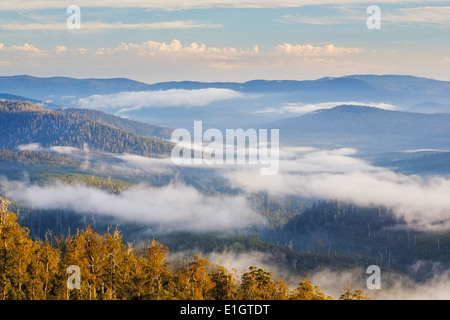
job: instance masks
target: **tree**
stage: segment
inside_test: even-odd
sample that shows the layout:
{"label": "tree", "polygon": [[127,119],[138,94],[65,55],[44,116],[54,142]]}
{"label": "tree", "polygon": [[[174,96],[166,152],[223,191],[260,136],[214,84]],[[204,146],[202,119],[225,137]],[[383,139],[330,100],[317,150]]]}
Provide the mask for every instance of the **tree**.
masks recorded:
{"label": "tree", "polygon": [[349,287],[345,287],[339,299],[342,300],[371,300],[368,294],[364,292],[361,290],[353,290]]}
{"label": "tree", "polygon": [[216,266],[212,268],[210,275],[211,280],[214,284],[214,287],[210,290],[208,294],[211,300],[232,300],[237,298],[237,292],[238,286],[235,281],[235,276],[229,271],[224,267],[220,265],[216,265]]}
{"label": "tree", "polygon": [[296,289],[295,289],[291,295],[290,299],[295,300],[332,300],[332,296],[326,296],[323,292],[318,286],[314,286],[314,285],[311,281],[306,278],[305,277]]}
{"label": "tree", "polygon": [[144,250],[144,262],[143,268],[145,275],[145,296],[149,299],[168,299],[172,298],[173,294],[168,288],[172,280],[172,275],[168,267],[168,263],[166,259],[169,249],[163,245],[154,240],[149,242]]}
{"label": "tree", "polygon": [[60,261],[60,252],[58,249],[54,248],[47,242],[36,242],[34,245],[33,252],[30,263],[27,270],[29,281],[28,287],[27,289],[29,298],[33,300],[39,300],[51,298],[51,294],[57,286],[54,275],[58,273],[58,268]]}
{"label": "tree", "polygon": [[239,289],[240,293],[239,298],[245,300],[283,300],[288,298],[289,287],[280,279],[275,282],[272,278],[272,273],[268,271],[253,266],[241,276],[241,284]]}
{"label": "tree", "polygon": [[21,228],[16,221],[17,217],[14,213],[7,212],[2,210],[0,213],[0,272],[1,278],[0,287],[1,291],[0,294],[2,299],[22,299],[27,298],[24,289],[28,280],[27,273],[27,267],[31,260],[33,246],[33,242],[28,238],[29,230],[25,228]]}
{"label": "tree", "polygon": [[206,259],[202,258],[197,255],[193,255],[193,260],[188,263],[187,267],[179,269],[177,276],[178,298],[186,300],[203,300],[207,299],[207,294],[214,286],[214,284],[211,280],[207,267],[211,263]]}
{"label": "tree", "polygon": [[105,255],[101,278],[102,284],[106,289],[102,296],[103,299],[113,300],[120,299],[127,299],[127,294],[128,288],[131,278],[132,263],[131,262],[134,258],[131,251],[122,243],[122,234],[117,229],[112,234],[108,232],[104,237]]}

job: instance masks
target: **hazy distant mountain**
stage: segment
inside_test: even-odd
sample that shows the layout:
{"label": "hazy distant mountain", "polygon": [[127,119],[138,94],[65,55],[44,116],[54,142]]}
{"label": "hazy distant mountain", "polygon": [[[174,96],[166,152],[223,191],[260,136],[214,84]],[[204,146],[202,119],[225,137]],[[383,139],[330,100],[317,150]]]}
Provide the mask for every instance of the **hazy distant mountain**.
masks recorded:
{"label": "hazy distant mountain", "polygon": [[448,104],[444,104],[433,102],[422,102],[424,103],[419,103],[415,105],[408,109],[409,112],[416,112],[432,114],[437,113],[450,113],[450,103]]}
{"label": "hazy distant mountain", "polygon": [[348,105],[342,105],[334,108],[321,110],[309,113],[302,116],[284,119],[267,124],[267,127],[280,129],[281,140],[298,145],[307,145],[333,147],[339,146],[344,147],[355,147],[362,150],[379,151],[383,152],[406,149],[435,148],[450,149],[450,114],[425,114],[384,110],[372,107]]}
{"label": "hazy distant mountain", "polygon": [[120,78],[110,79],[77,79],[65,77],[56,77],[42,78],[25,75],[9,76],[0,77],[0,92],[30,97],[40,100],[45,100],[55,98],[59,101],[66,97],[67,99],[81,97],[97,94],[108,94],[123,91],[149,90],[149,85],[139,82],[127,79]]}

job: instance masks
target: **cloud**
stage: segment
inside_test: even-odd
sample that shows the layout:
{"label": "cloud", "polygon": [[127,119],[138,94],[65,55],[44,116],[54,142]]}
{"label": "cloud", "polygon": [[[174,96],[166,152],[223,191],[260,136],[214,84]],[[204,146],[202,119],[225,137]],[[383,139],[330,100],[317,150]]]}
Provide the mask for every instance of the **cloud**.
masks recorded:
{"label": "cloud", "polygon": [[[450,300],[450,271],[440,266],[433,267],[433,271],[428,275],[424,281],[416,281],[412,277],[396,273],[390,270],[381,270],[381,290],[371,290],[367,288],[366,280],[370,275],[366,273],[366,268],[356,268],[339,271],[332,271],[327,268],[317,269],[312,272],[306,272],[298,273],[288,264],[287,259],[283,255],[277,256],[264,252],[253,251],[245,252],[238,252],[225,250],[224,252],[214,252],[201,255],[214,265],[222,265],[230,271],[234,271],[235,280],[252,265],[272,272],[274,279],[282,278],[291,289],[297,288],[302,279],[306,277],[315,285],[319,286],[324,293],[336,300],[340,297],[344,289],[361,290],[368,294],[372,300]],[[169,253],[169,258],[173,261],[179,260],[180,256],[193,254],[190,252]],[[411,268],[418,268],[416,274],[423,272],[421,265],[427,264],[419,261]]]}
{"label": "cloud", "polygon": [[81,107],[97,109],[104,109],[108,108],[115,109],[120,109],[120,112],[145,108],[180,107],[180,106],[189,107],[199,107],[206,106],[216,101],[220,101],[245,97],[242,93],[228,89],[214,88],[206,88],[194,90],[177,89],[154,91],[122,92],[116,94],[104,95],[95,95],[85,98],[80,98],[77,104]]}
{"label": "cloud", "polygon": [[306,45],[284,43],[277,45],[276,50],[280,53],[294,56],[311,57],[336,56],[349,55],[358,54],[366,52],[366,50],[359,48],[353,48],[337,47],[332,44],[328,44],[322,47],[318,46],[314,46],[310,44],[304,44]]}
{"label": "cloud", "polygon": [[450,6],[422,6],[424,7],[402,8],[398,9],[398,13],[387,13],[383,15],[383,20],[391,23],[402,24],[409,24],[407,25],[418,24],[437,25],[441,27],[450,27],[450,21],[448,17],[450,16]]}
{"label": "cloud", "polygon": [[397,216],[405,219],[411,228],[424,229],[450,229],[450,179],[441,176],[425,177],[399,174],[385,168],[373,166],[365,160],[354,157],[355,149],[319,150],[300,152],[281,149],[280,155],[279,173],[273,176],[261,176],[257,170],[243,170],[231,171],[226,173],[233,187],[237,187],[248,192],[257,192],[264,191],[276,196],[297,195],[303,197],[317,199],[336,199],[353,203],[362,206],[379,206],[391,208]]}
{"label": "cloud", "polygon": [[70,155],[77,154],[83,154],[90,151],[86,147],[83,149],[67,146],[54,146],[47,148],[42,147],[40,143],[30,143],[32,144],[20,145],[16,148],[20,151],[42,152],[54,152],[62,154]]}
{"label": "cloud", "polygon": [[[422,26],[424,25],[431,26],[446,27],[450,26],[450,22],[448,18],[450,14],[450,6],[437,6],[403,7],[393,10],[387,10],[383,8],[381,12],[383,22],[411,27],[414,24]],[[355,7],[331,6],[333,7],[321,8],[319,20],[317,12],[311,13],[305,12],[294,14],[290,14],[284,15],[276,21],[283,23],[294,24],[329,25],[357,23],[366,23],[367,15],[361,15],[361,8]],[[357,3],[362,6],[362,3]]]}
{"label": "cloud", "polygon": [[112,154],[112,156],[122,161],[126,164],[125,170],[141,170],[147,173],[173,173],[174,164],[170,158],[150,158],[142,156],[129,154],[119,154],[121,155]]}
{"label": "cloud", "polygon": [[65,46],[64,46],[60,45],[62,46],[57,46],[56,48],[56,52],[58,53],[62,53],[67,51],[69,49]]}
{"label": "cloud", "polygon": [[98,48],[96,54],[99,55],[111,55],[121,53],[134,53],[140,56],[154,56],[160,54],[175,54],[192,55],[196,56],[201,55],[207,57],[226,57],[230,58],[247,54],[254,54],[258,53],[258,48],[256,45],[251,49],[246,49],[244,50],[231,47],[225,47],[221,48],[215,47],[208,47],[204,44],[199,44],[193,41],[189,46],[183,45],[178,39],[173,39],[170,43],[151,41],[144,42],[140,44],[130,43],[121,43],[118,47],[112,48]]}
{"label": "cloud", "polygon": [[8,187],[7,196],[17,201],[25,201],[31,204],[36,208],[47,209],[72,210],[79,213],[91,213],[115,218],[119,221],[142,223],[158,228],[161,232],[182,230],[187,231],[205,231],[241,229],[263,223],[265,222],[258,213],[251,209],[245,197],[239,196],[208,197],[191,187],[176,183],[160,188],[152,188],[141,185],[128,189],[117,195],[82,185],[72,185],[58,184],[47,186],[28,185],[16,182],[13,187]]}
{"label": "cloud", "polygon": [[[54,68],[59,74],[62,69],[71,69],[76,65],[82,65],[84,70],[95,70],[102,68],[98,72],[102,73],[106,70],[113,70],[117,73],[120,68],[122,74],[127,74],[132,70],[142,72],[148,76],[157,76],[160,83],[162,77],[170,77],[169,82],[181,78],[186,79],[185,71],[189,70],[189,78],[194,74],[211,74],[211,68],[222,69],[252,68],[258,64],[259,50],[257,44],[249,48],[221,47],[209,46],[203,43],[192,42],[188,44],[182,44],[178,39],[174,39],[170,42],[147,41],[141,43],[123,42],[114,47],[80,48],[73,48],[58,44],[54,49],[42,50],[31,44],[7,46],[0,44],[0,52],[5,53],[4,58],[19,66],[23,66],[22,55],[31,56],[37,59],[25,61],[35,67],[47,67],[46,72]],[[72,64],[67,64],[67,55],[71,55]],[[81,68],[75,68],[78,72]]]}
{"label": "cloud", "polygon": [[[86,7],[136,8],[167,10],[181,10],[194,9],[217,8],[278,8],[299,7],[307,5],[335,5],[358,4],[372,4],[372,0],[310,0],[306,1],[286,0],[213,0],[209,1],[199,0],[186,1],[182,0],[174,0],[170,1],[158,0],[153,1],[143,0],[115,1],[103,0],[78,0],[77,3],[81,8]],[[67,8],[67,2],[52,0],[2,0],[2,4],[0,11],[21,10],[33,10],[57,8]],[[380,0],[379,3],[391,3],[395,4],[417,2],[423,2],[423,0],[404,1],[392,0]],[[434,3],[445,2],[447,0],[435,0]]]}
{"label": "cloud", "polygon": [[26,43],[23,45],[13,45],[9,47],[6,46],[2,43],[0,43],[0,51],[8,52],[13,53],[21,53],[42,54],[46,52],[46,51],[40,49],[31,44]]}
{"label": "cloud", "polygon": [[[180,29],[219,28],[224,26],[220,24],[214,24],[190,20],[185,21],[178,20],[174,21],[170,21],[149,23],[124,23],[120,22],[110,23],[96,21],[94,22],[82,22],[80,31],[93,32],[105,31],[118,29],[125,30],[132,30],[136,29],[147,30]],[[16,31],[31,31],[35,30],[48,31],[67,31],[67,27],[65,23],[11,23],[7,24],[0,24],[0,29]]]}
{"label": "cloud", "polygon": [[16,148],[20,151],[30,151],[34,152],[38,151],[42,151],[42,149],[41,144],[37,143],[33,143],[25,145],[20,145]]}
{"label": "cloud", "polygon": [[[382,270],[381,275],[381,289],[377,290],[369,290],[366,285],[366,281],[369,274],[365,274],[365,270],[359,269],[340,271],[331,271],[323,269],[310,276],[310,280],[321,288],[325,292],[332,295],[335,299],[339,297],[344,287],[350,287],[353,289],[359,289],[369,294],[370,298],[374,300],[450,300],[450,270],[437,263],[433,263],[433,265],[428,267],[432,269],[431,274],[427,275],[426,280],[420,281],[414,280],[411,276],[407,276],[386,270]],[[413,271],[413,275],[419,275],[422,279],[424,271],[424,267],[431,262],[418,261],[416,264],[410,267],[411,270],[418,269],[417,271]]]}

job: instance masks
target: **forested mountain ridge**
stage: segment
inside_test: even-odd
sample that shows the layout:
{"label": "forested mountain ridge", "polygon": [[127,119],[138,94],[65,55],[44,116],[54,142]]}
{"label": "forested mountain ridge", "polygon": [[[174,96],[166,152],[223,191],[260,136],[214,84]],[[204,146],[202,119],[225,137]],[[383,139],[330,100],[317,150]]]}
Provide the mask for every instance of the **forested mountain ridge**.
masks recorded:
{"label": "forested mountain ridge", "polygon": [[[397,217],[391,209],[378,207],[359,207],[354,204],[336,201],[321,201],[314,204],[303,212],[290,219],[277,234],[277,238],[281,241],[290,242],[296,251],[329,254],[333,252],[360,255],[377,259],[377,264],[389,269],[394,263],[397,267],[404,268],[420,261],[424,264],[438,262],[442,266],[450,266],[450,232],[446,231],[417,230],[409,226],[404,219]],[[425,277],[424,273],[419,277]]]}
{"label": "forested mountain ridge", "polygon": [[146,123],[135,121],[110,114],[100,111],[91,109],[71,108],[64,108],[62,109],[58,109],[57,111],[67,115],[74,114],[84,116],[88,118],[89,120],[94,121],[107,125],[139,135],[157,137],[167,139],[171,138],[170,137],[173,129],[153,125]]}
{"label": "forested mountain ridge", "polygon": [[44,108],[37,105],[31,102],[25,101],[1,101],[0,104],[0,112],[18,113],[23,112],[49,113],[52,113],[52,111],[48,111]]}
{"label": "forested mountain ridge", "polygon": [[155,156],[168,155],[172,148],[172,144],[156,137],[145,137],[91,120],[82,115],[70,114],[63,114],[59,112],[47,110],[32,103],[19,101],[0,101],[0,148],[15,149],[19,146],[34,143],[40,143],[42,147],[61,146],[67,146],[81,148],[86,144],[92,150],[116,153],[128,153],[146,156]]}

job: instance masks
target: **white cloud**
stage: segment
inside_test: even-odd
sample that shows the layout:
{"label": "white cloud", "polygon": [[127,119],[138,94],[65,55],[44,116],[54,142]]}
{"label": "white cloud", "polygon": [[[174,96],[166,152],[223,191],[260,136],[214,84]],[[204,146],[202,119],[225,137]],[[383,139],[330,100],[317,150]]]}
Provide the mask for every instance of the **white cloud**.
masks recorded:
{"label": "white cloud", "polygon": [[88,152],[87,147],[83,150],[78,148],[67,146],[54,146],[47,148],[42,147],[40,143],[30,143],[32,144],[20,145],[16,148],[20,151],[42,152],[55,152],[57,153],[69,155],[74,154],[82,154]]}
{"label": "white cloud", "polygon": [[26,43],[23,45],[13,45],[9,47],[6,46],[2,43],[0,43],[0,51],[8,52],[13,53],[23,53],[40,54],[45,53],[45,51],[38,48],[31,44]]}
{"label": "white cloud", "polygon": [[118,47],[112,48],[98,48],[96,54],[99,55],[111,55],[121,53],[134,53],[141,56],[150,56],[172,54],[195,55],[201,55],[207,57],[217,57],[230,58],[247,54],[254,54],[258,53],[258,48],[256,45],[251,49],[239,49],[231,47],[225,47],[221,48],[215,47],[208,47],[204,44],[200,44],[193,42],[188,46],[183,45],[179,40],[175,39],[170,42],[170,43],[151,41],[144,42],[140,44],[130,43],[121,43]]}
{"label": "white cloud", "polygon": [[[95,32],[119,29],[124,30],[131,30],[135,29],[150,30],[177,29],[187,29],[210,28],[220,28],[224,26],[220,24],[213,24],[191,20],[184,21],[176,20],[177,21],[172,21],[148,23],[125,23],[119,22],[113,23],[97,22],[82,22],[80,32]],[[0,29],[19,31],[31,31],[35,30],[50,31],[67,31],[67,26],[63,23],[11,23],[7,24],[0,24]]]}
{"label": "white cloud", "polygon": [[42,150],[41,144],[37,143],[30,143],[32,144],[23,145],[19,145],[17,149],[20,151],[33,151],[31,152],[40,151]]}
{"label": "white cloud", "polygon": [[125,169],[130,170],[134,169],[137,170],[141,170],[148,173],[173,173],[172,168],[173,170],[174,165],[171,158],[150,158],[142,156],[129,154],[122,154],[118,155],[114,154],[110,154],[114,157],[125,162],[126,166]]}
{"label": "white cloud", "polygon": [[206,106],[216,101],[226,100],[245,97],[244,95],[236,91],[218,88],[204,88],[206,89],[191,90],[177,89],[154,91],[124,92],[107,95],[95,95],[85,98],[79,98],[78,105],[82,107],[98,109],[112,108],[113,109],[120,109],[119,113],[134,109],[157,107],[180,107],[178,106],[191,107]]}
{"label": "white cloud", "polygon": [[413,24],[420,24],[437,25],[446,27],[450,27],[450,6],[422,6],[424,7],[402,8],[398,9],[398,13],[387,13],[383,15],[383,20],[391,23],[406,24],[412,25]]}
{"label": "white cloud", "polygon": [[191,231],[206,231],[239,229],[263,223],[263,219],[258,213],[251,209],[245,197],[237,196],[207,197],[191,187],[179,184],[173,184],[160,188],[154,188],[139,186],[128,189],[117,195],[82,185],[71,185],[59,184],[43,187],[35,185],[20,184],[14,184],[14,188],[7,188],[9,197],[18,201],[25,201],[31,203],[35,208],[46,209],[52,209],[73,210],[80,213],[90,213],[112,217],[120,221],[144,223],[157,227],[161,232],[178,230]]}
{"label": "white cloud", "polygon": [[249,170],[231,171],[226,174],[233,186],[241,188],[249,192],[265,191],[277,196],[296,195],[309,198],[322,199],[337,199],[354,203],[361,206],[383,206],[393,209],[395,214],[403,218],[413,228],[439,228],[446,229],[450,228],[450,179],[443,177],[424,177],[399,174],[384,168],[373,166],[368,162],[353,156],[354,149],[320,150],[300,152],[281,149],[280,154],[279,174],[272,176],[261,176],[257,170]]}
{"label": "white cloud", "polygon": [[56,48],[56,52],[58,53],[62,53],[67,51],[69,49],[65,46],[57,46]]}
{"label": "white cloud", "polygon": [[335,56],[348,55],[359,54],[367,51],[360,48],[355,48],[337,47],[332,44],[328,44],[322,47],[318,46],[314,46],[310,44],[300,45],[302,44],[294,44],[285,43],[283,44],[279,44],[276,48],[277,52],[284,54],[295,56],[310,57]]}
{"label": "white cloud", "polygon": [[[173,10],[211,8],[268,8],[291,7],[300,7],[306,5],[334,5],[357,4],[372,4],[372,0],[309,0],[300,2],[296,0],[212,0],[209,1],[199,0],[186,1],[182,0],[163,1],[165,0],[155,0],[151,1],[145,0],[113,1],[105,0],[78,0],[77,3],[81,8],[86,7],[138,8],[152,9]],[[16,10],[29,10],[59,8],[67,8],[67,3],[63,1],[51,0],[2,0],[1,11]],[[392,3],[397,4],[402,3],[423,2],[423,0],[402,1],[394,0],[380,0],[379,3]],[[445,2],[447,0],[435,0],[434,3]]]}
{"label": "white cloud", "polygon": [[359,289],[369,294],[370,298],[374,300],[446,300],[450,299],[450,270],[446,270],[441,272],[437,272],[431,277],[425,281],[417,282],[407,276],[393,273],[382,273],[381,278],[381,290],[368,290],[366,284],[366,280],[369,275],[364,273],[364,270],[354,268],[354,270],[338,271],[321,270],[308,277],[312,282],[317,285],[326,293],[331,295],[337,300],[342,293],[342,289],[350,286],[353,290]]}

